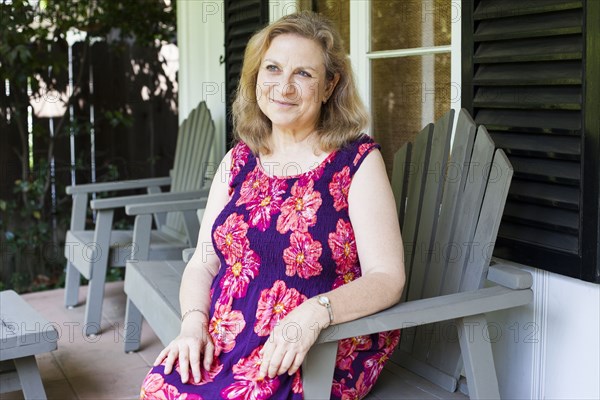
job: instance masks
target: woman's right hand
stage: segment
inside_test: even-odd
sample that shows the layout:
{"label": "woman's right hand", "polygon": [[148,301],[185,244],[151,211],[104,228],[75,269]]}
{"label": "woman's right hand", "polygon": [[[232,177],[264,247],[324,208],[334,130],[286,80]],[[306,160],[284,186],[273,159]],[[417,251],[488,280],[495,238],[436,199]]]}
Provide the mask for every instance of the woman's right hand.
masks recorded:
{"label": "woman's right hand", "polygon": [[164,361],[164,374],[170,374],[175,366],[179,361],[179,371],[182,383],[187,383],[190,377],[189,374],[191,368],[194,383],[200,383],[201,375],[200,369],[202,360],[202,368],[209,370],[212,364],[214,356],[214,346],[211,338],[208,332],[208,320],[200,313],[193,313],[188,316],[182,324],[181,331],[179,335],[164,349],[163,349],[154,362],[154,366],[157,366]]}

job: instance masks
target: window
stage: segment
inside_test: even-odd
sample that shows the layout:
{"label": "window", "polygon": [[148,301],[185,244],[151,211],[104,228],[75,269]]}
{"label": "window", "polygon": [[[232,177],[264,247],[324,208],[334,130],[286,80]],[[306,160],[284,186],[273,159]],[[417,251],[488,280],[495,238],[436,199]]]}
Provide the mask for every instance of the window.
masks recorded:
{"label": "window", "polygon": [[384,0],[366,1],[318,0],[313,2],[313,9],[326,15],[336,23],[345,41],[350,41],[349,51],[356,77],[363,99],[370,110],[372,118],[371,134],[382,146],[382,153],[388,169],[391,174],[393,154],[405,143],[413,138],[424,126],[440,117],[450,109],[453,101],[459,100],[460,92],[456,79],[452,79],[452,47],[453,19],[458,20],[460,13],[456,2],[449,0],[414,0],[392,1]]}

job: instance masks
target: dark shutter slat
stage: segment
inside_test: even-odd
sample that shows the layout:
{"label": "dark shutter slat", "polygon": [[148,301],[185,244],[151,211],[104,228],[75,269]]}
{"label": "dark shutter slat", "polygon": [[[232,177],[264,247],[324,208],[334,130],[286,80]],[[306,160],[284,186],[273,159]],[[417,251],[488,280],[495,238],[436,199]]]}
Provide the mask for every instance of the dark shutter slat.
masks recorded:
{"label": "dark shutter slat", "polygon": [[582,99],[581,87],[577,86],[547,86],[525,87],[502,87],[486,86],[477,89],[474,99],[474,106],[482,108],[512,108],[535,109],[551,109],[580,110]]}
{"label": "dark shutter slat", "polygon": [[504,214],[506,219],[515,222],[525,223],[528,225],[551,230],[555,230],[576,235],[579,229],[578,212],[570,210],[562,210],[549,207],[525,203],[521,203],[512,201],[508,201],[505,206]]}
{"label": "dark shutter slat", "polygon": [[582,66],[580,61],[554,61],[542,63],[531,63],[487,64],[479,65],[475,71],[473,82],[474,85],[508,85],[512,86],[529,85],[581,85],[582,81]]}
{"label": "dark shutter slat", "polygon": [[563,10],[582,8],[582,1],[580,0],[490,0],[479,2],[479,4],[473,14],[474,20],[478,20],[516,16],[552,12]]}
{"label": "dark shutter slat", "polygon": [[513,178],[509,192],[509,199],[516,200],[530,203],[534,203],[579,211],[579,201],[580,193],[579,188],[570,186],[561,185],[553,183],[544,183],[521,180],[517,178]]}
{"label": "dark shutter slat", "polygon": [[578,161],[581,154],[581,147],[580,138],[572,136],[548,135],[513,133],[498,133],[490,132],[494,141],[498,147],[503,148],[507,154],[522,155],[520,156],[529,155],[535,157],[545,157]]}
{"label": "dark shutter slat", "polygon": [[484,41],[503,40],[521,38],[544,37],[560,35],[581,33],[582,29],[582,13],[581,9],[575,9],[561,12],[538,14],[504,18],[483,20],[479,23],[474,36],[475,42]]}
{"label": "dark shutter slat", "polygon": [[563,110],[528,110],[506,109],[482,109],[477,112],[475,119],[476,122],[487,126],[488,130],[495,130],[496,127],[503,128],[509,128],[514,126],[526,128],[536,128],[541,132],[550,131],[554,129],[561,129],[569,131],[577,131],[581,130],[581,116],[580,112]]}
{"label": "dark shutter slat", "polygon": [[478,46],[474,56],[474,62],[478,63],[503,62],[501,63],[514,62],[541,61],[570,60],[582,59],[582,40],[581,35],[571,35],[569,36],[557,36],[538,38],[484,42]]}
{"label": "dark shutter slat", "polygon": [[499,237],[515,240],[521,242],[538,245],[550,249],[556,249],[573,254],[577,254],[579,245],[577,236],[561,232],[544,229],[521,224],[516,224],[509,221],[504,221],[499,229]]}
{"label": "dark shutter slat", "polygon": [[543,182],[553,182],[576,186],[580,185],[581,171],[581,167],[579,163],[567,161],[562,161],[512,156],[510,160],[515,172],[515,177],[530,179]]}

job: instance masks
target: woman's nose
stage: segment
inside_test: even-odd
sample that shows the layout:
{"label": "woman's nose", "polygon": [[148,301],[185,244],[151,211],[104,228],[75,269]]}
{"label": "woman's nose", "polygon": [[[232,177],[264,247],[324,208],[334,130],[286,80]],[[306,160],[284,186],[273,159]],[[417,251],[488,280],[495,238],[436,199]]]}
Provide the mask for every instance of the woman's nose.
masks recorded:
{"label": "woman's nose", "polygon": [[293,81],[293,75],[291,74],[287,74],[284,78],[281,83],[283,86],[281,87],[281,91],[282,95],[289,98],[290,97],[294,97],[298,96],[299,92],[299,88],[297,83]]}

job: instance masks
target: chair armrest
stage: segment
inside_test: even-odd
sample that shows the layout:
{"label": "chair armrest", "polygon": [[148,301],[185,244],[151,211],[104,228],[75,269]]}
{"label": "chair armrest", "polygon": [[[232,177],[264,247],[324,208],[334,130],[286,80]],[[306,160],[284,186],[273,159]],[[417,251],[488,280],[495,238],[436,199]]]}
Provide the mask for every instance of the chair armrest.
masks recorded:
{"label": "chair armrest", "polygon": [[315,343],[332,342],[351,337],[370,334],[448,320],[520,306],[530,303],[533,299],[533,293],[530,289],[520,290],[514,290],[501,286],[494,286],[488,288],[402,303],[377,313],[352,321],[332,326],[322,331]]}
{"label": "chair armrest", "polygon": [[130,204],[125,207],[126,214],[130,215],[151,214],[159,212],[186,211],[191,210],[195,210],[206,207],[207,198],[205,197],[198,199],[163,202],[149,203],[142,203]]}
{"label": "chair armrest", "polygon": [[187,248],[182,251],[182,260],[186,263],[188,263],[192,257],[196,249],[197,248]]}
{"label": "chair armrest", "polygon": [[172,192],[152,194],[148,194],[102,199],[91,201],[91,208],[97,210],[108,209],[112,209],[134,204],[142,204],[164,202],[170,201],[189,200],[197,199],[208,196],[208,189],[203,189],[199,191],[179,192]]}
{"label": "chair armrest", "polygon": [[532,275],[528,272],[520,269],[512,265],[500,262],[500,263],[494,260],[489,268],[487,278],[488,280],[511,289],[526,289],[531,288],[533,281]]}
{"label": "chair armrest", "polygon": [[75,185],[66,187],[66,193],[70,195],[80,193],[89,193],[98,192],[115,191],[132,189],[145,188],[153,186],[165,186],[171,184],[171,177],[160,177],[158,178],[153,178],[134,180],[130,180],[114,182],[98,183]]}

